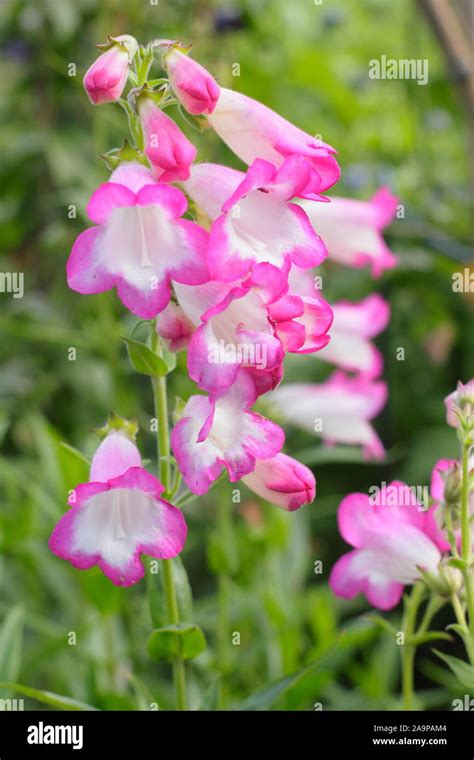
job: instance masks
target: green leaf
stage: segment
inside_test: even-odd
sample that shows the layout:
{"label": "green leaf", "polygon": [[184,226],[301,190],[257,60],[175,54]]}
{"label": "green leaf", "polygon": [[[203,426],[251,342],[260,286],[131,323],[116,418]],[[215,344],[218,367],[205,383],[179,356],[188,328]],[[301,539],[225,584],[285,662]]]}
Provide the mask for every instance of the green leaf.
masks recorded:
{"label": "green leaf", "polygon": [[148,640],[147,649],[149,654],[153,659],[171,661],[176,658],[186,660],[191,659],[199,655],[206,647],[206,640],[203,632],[196,624],[180,623],[175,625],[170,625],[153,631]]}
{"label": "green leaf", "polygon": [[432,651],[449,666],[451,670],[461,683],[469,689],[474,691],[474,666],[470,665],[462,660],[458,658],[442,653],[437,650]]}
{"label": "green leaf", "polygon": [[168,372],[168,366],[164,359],[158,356],[145,344],[130,338],[122,337],[126,345],[131,365],[139,373],[154,377],[165,376]]}
{"label": "green leaf", "polygon": [[151,572],[151,563],[157,563],[157,560],[149,560],[147,575],[147,597],[150,616],[152,624],[154,628],[160,628],[166,625],[167,621],[167,611],[163,585],[163,577],[160,564],[155,564],[158,568],[158,572]]}
{"label": "green leaf", "polygon": [[396,636],[398,632],[396,628],[383,617],[375,614],[371,614],[366,616],[368,620],[369,620],[383,630],[389,633],[394,636]]}
{"label": "green leaf", "polygon": [[183,563],[180,557],[176,556],[172,561],[173,569],[173,575],[179,611],[181,620],[192,619],[193,615],[192,610],[192,593],[187,572]]}
{"label": "green leaf", "polygon": [[462,571],[463,571],[467,568],[467,564],[462,558],[458,558],[454,557],[448,560],[447,564],[452,567],[456,568]]}
{"label": "green leaf", "polygon": [[105,153],[100,156],[108,168],[112,171],[118,167],[121,163],[131,161],[138,162],[148,167],[148,163],[146,157],[141,151],[130,145],[130,143],[125,139],[121,148],[114,148]]}
{"label": "green leaf", "polygon": [[424,643],[437,640],[442,640],[451,641],[454,639],[448,633],[439,631],[432,631],[422,634],[416,635],[409,637],[407,643],[413,645],[418,646]]}
{"label": "green leaf", "polygon": [[454,630],[462,639],[466,633],[466,631],[465,627],[457,623],[453,623],[446,626],[447,631],[448,630]]}
{"label": "green leaf", "polygon": [[15,606],[6,616],[0,631],[0,679],[4,679],[8,681],[13,681],[18,675],[20,670],[24,621],[24,609],[20,606]]}
{"label": "green leaf", "polygon": [[245,711],[266,711],[283,695],[295,686],[306,677],[316,672],[320,669],[323,670],[326,666],[326,662],[330,660],[331,654],[335,651],[335,647],[331,647],[324,655],[296,672],[275,681],[252,695],[241,704],[241,709]]}
{"label": "green leaf", "polygon": [[167,366],[169,373],[175,369],[177,361],[176,354],[175,352],[171,352],[164,348],[162,350],[163,354],[163,358]]}
{"label": "green leaf", "polygon": [[98,709],[83,702],[50,692],[19,684],[12,682],[0,682],[0,689],[5,688],[45,704],[56,707],[63,710],[78,711],[95,711]]}
{"label": "green leaf", "polygon": [[63,441],[61,441],[60,446],[73,458],[79,461],[83,464],[86,464],[89,469],[90,466],[90,459],[84,454],[80,451],[74,447]]}

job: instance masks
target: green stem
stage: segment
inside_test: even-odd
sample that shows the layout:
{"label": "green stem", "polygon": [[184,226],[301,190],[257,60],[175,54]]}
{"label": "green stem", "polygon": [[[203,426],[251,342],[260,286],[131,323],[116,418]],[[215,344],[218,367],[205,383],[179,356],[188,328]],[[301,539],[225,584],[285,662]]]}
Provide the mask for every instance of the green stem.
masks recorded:
{"label": "green stem", "polygon": [[402,688],[403,708],[408,711],[413,710],[414,700],[414,665],[416,650],[416,646],[409,641],[415,634],[417,616],[419,607],[425,590],[422,584],[416,584],[413,588],[411,596],[406,602],[405,611],[403,621],[403,630],[405,638],[405,642],[402,646],[401,650],[402,668]]}
{"label": "green stem", "polygon": [[[221,570],[218,574],[218,613],[217,636],[217,659],[220,676],[218,692],[218,710],[225,710],[227,699],[226,679],[228,668],[228,654],[230,642],[229,623],[229,576],[227,571]],[[218,493],[217,514],[217,528],[222,545],[228,546],[229,533],[231,529],[231,512],[229,500],[226,492],[221,488]]]}
{"label": "green stem", "polygon": [[469,507],[469,446],[463,442],[462,447],[462,479],[461,502],[461,533],[462,557],[469,566],[471,559],[471,531]]}
{"label": "green stem", "polygon": [[[168,497],[171,489],[170,443],[169,436],[169,425],[166,376],[152,378],[155,414],[158,428],[157,432],[158,462],[159,477],[165,489],[164,496]],[[169,625],[177,625],[180,621],[180,617],[173,572],[173,559],[164,559],[162,563],[166,604]],[[184,661],[178,657],[173,662],[173,678],[176,697],[176,706],[178,710],[187,710],[186,678]],[[153,326],[152,343],[152,348],[159,357],[162,353],[157,333]]]}
{"label": "green stem", "polygon": [[464,441],[462,443],[462,473],[461,496],[461,555],[466,564],[464,571],[463,571],[465,590],[467,610],[467,626],[465,640],[466,648],[471,664],[474,664],[474,583],[473,574],[471,566],[472,554],[471,519],[469,505],[469,459],[470,445]]}

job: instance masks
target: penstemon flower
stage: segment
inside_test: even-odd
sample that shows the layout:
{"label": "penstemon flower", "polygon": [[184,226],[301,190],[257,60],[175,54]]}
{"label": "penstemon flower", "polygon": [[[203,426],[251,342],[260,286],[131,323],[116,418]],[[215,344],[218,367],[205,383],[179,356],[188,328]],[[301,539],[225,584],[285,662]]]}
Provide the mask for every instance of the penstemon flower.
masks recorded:
{"label": "penstemon flower", "polygon": [[161,482],[142,467],[140,454],[135,444],[122,432],[112,430],[98,447],[91,464],[90,481],[79,485],[73,490],[68,502],[70,508],[55,527],[49,542],[50,549],[58,556],[69,561],[75,568],[88,569],[97,565],[114,584],[120,586],[131,586],[144,576],[144,568],[140,560],[140,553],[156,558],[171,558],[180,553],[186,540],[187,528],[182,512],[162,498],[164,487]]}
{"label": "penstemon flower", "polygon": [[91,103],[95,105],[117,101],[121,96],[128,80],[129,65],[138,49],[138,45],[135,39],[129,35],[124,35],[108,39],[110,40],[106,45],[99,45],[98,48],[107,48],[88,69],[83,80],[84,87]]}
{"label": "penstemon flower", "polygon": [[152,318],[165,308],[170,299],[170,279],[195,285],[208,280],[205,253],[208,235],[204,229],[190,221],[181,218],[187,209],[187,202],[180,190],[155,181],[150,169],[134,162],[120,165],[112,174],[109,182],[103,184],[92,195],[87,208],[88,217],[97,225],[81,233],[74,243],[67,266],[68,283],[71,288],[83,294],[99,293],[116,287],[120,299],[131,312],[145,319]]}
{"label": "penstemon flower", "polygon": [[242,480],[248,488],[267,501],[282,508],[287,511],[293,511],[314,500],[316,493],[316,481],[312,472],[304,465],[283,453],[279,453],[271,459],[263,460],[257,460],[254,471],[244,476]]}
{"label": "penstemon flower", "polygon": [[225,393],[216,397],[192,396],[185,406],[182,417],[173,429],[171,436],[172,449],[185,482],[193,493],[200,494],[206,493],[211,485],[220,475],[223,467],[227,468],[230,481],[235,482],[255,469],[256,461],[270,459],[280,452],[284,442],[284,431],[273,422],[250,410],[256,399],[255,387],[250,377],[241,372],[229,390]]}
{"label": "penstemon flower", "polygon": [[364,593],[373,606],[386,610],[396,606],[401,598],[405,585],[413,584],[422,577],[419,568],[436,575],[443,551],[446,545],[435,521],[433,508],[425,510],[405,483],[394,481],[380,490],[378,499],[359,493],[350,494],[341,502],[338,513],[338,524],[341,535],[355,549],[341,557],[332,569],[329,583],[334,593],[349,600],[359,593]]}
{"label": "penstemon flower", "polygon": [[[171,305],[157,321],[157,332],[170,341],[170,347],[188,347],[188,368],[190,376],[202,389],[214,393],[223,391],[232,385],[241,367],[257,372],[260,377],[279,374],[285,351],[305,353],[317,351],[329,341],[327,334],[332,321],[332,311],[326,301],[315,296],[311,298],[288,295],[268,303],[280,287],[280,278],[272,278],[275,269],[263,263],[243,285],[230,288],[213,280],[198,288],[175,284],[178,306]],[[268,273],[266,287],[252,286],[258,271],[258,275]],[[173,344],[173,335],[177,341]]]}
{"label": "penstemon flower", "polygon": [[340,169],[334,156],[335,150],[329,145],[309,135],[261,103],[237,91],[222,88],[215,110],[207,118],[211,126],[236,155],[249,165],[259,158],[267,161],[278,167],[290,156],[303,156],[311,168],[311,177],[305,188],[299,195],[314,198],[334,185],[340,177]]}
{"label": "penstemon flower", "polygon": [[298,156],[292,156],[284,161],[279,169],[263,159],[256,159],[245,174],[214,164],[199,164],[193,167],[190,179],[184,185],[186,191],[198,205],[214,222],[210,231],[208,260],[210,273],[213,278],[225,282],[232,282],[244,277],[258,262],[267,262],[288,273],[292,263],[299,267],[307,268],[319,265],[327,255],[326,246],[313,230],[307,216],[297,204],[289,202],[305,189],[310,179],[311,171],[308,161]]}
{"label": "penstemon flower", "polygon": [[343,370],[357,372],[372,378],[380,376],[383,370],[383,359],[381,353],[370,340],[376,336],[386,328],[390,318],[390,307],[386,300],[378,294],[375,293],[358,302],[341,301],[336,303],[332,306],[334,318],[331,330],[331,341],[318,353],[318,358],[336,365]]}
{"label": "penstemon flower", "polygon": [[362,376],[352,378],[338,370],[323,384],[290,383],[281,386],[270,395],[268,402],[279,418],[312,433],[320,434],[326,443],[331,444],[339,443],[361,445],[367,459],[381,459],[384,455],[383,445],[369,422],[376,416],[385,403],[387,395],[386,383],[379,381],[375,382]]}
{"label": "penstemon flower", "polygon": [[390,224],[395,215],[398,201],[387,188],[381,188],[370,201],[363,201],[332,197],[330,203],[318,204],[303,199],[300,204],[307,214],[315,230],[325,241],[331,259],[345,265],[359,268],[369,266],[374,277],[378,277],[387,269],[393,268],[397,263],[397,259],[388,248],[382,236],[383,229]]}

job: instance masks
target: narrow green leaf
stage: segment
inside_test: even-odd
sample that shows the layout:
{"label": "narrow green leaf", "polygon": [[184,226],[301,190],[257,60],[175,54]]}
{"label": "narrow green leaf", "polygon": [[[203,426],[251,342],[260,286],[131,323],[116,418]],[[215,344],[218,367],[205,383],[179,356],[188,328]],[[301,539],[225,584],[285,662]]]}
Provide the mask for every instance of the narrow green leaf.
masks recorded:
{"label": "narrow green leaf", "polygon": [[179,611],[181,620],[192,619],[193,615],[192,608],[192,593],[187,572],[180,557],[176,556],[173,560],[173,575]]}
{"label": "narrow green leaf", "polygon": [[126,345],[131,365],[138,372],[148,376],[157,377],[166,375],[168,371],[168,366],[164,360],[158,356],[145,344],[130,338],[122,337]]}
{"label": "narrow green leaf", "polygon": [[432,651],[449,666],[451,670],[461,683],[469,689],[474,691],[474,666],[471,665],[458,658],[443,653],[436,650]]}
{"label": "narrow green leaf", "polygon": [[451,641],[454,639],[448,633],[439,631],[432,631],[422,634],[416,635],[409,637],[407,643],[417,646],[430,641],[441,640]]}
{"label": "narrow green leaf", "polygon": [[147,646],[147,650],[149,654],[153,659],[171,661],[178,657],[184,660],[192,659],[200,654],[206,647],[206,640],[202,631],[197,625],[186,623],[181,623],[174,625],[170,625],[153,631],[149,638]]}
{"label": "narrow green leaf", "polygon": [[154,628],[160,628],[166,625],[167,621],[167,611],[162,578],[161,567],[157,562],[158,572],[151,572],[150,566],[151,562],[156,563],[156,560],[150,560],[147,575],[147,597],[150,616],[152,624]]}
{"label": "narrow green leaf", "polygon": [[24,609],[20,606],[16,606],[7,614],[0,629],[0,679],[4,679],[8,681],[12,681],[17,678],[20,670],[21,662],[22,647],[24,620]]}
{"label": "narrow green leaf", "polygon": [[90,459],[84,454],[74,447],[63,441],[61,441],[60,446],[74,458],[78,460],[82,463],[90,467]]}
{"label": "narrow green leaf", "polygon": [[452,567],[456,568],[462,571],[467,567],[467,563],[461,558],[457,558],[453,557],[448,560],[447,564]]}
{"label": "narrow green leaf", "polygon": [[83,702],[50,692],[19,684],[12,682],[2,682],[0,684],[0,689],[5,688],[45,704],[56,707],[63,710],[78,711],[95,711],[98,709]]}
{"label": "narrow green leaf", "polygon": [[371,614],[366,616],[368,620],[369,620],[383,630],[395,636],[398,632],[397,629],[384,618],[381,616],[375,614]]}

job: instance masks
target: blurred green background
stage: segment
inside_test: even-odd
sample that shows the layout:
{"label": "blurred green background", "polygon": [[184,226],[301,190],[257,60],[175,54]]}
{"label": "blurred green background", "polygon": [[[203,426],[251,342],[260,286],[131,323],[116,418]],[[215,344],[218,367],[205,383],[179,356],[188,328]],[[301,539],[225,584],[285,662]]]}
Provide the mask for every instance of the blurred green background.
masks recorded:
{"label": "blurred green background", "polygon": [[[97,571],[78,572],[48,552],[47,541],[54,524],[64,512],[68,490],[87,477],[87,465],[61,445],[62,440],[91,455],[97,443],[89,430],[103,424],[110,409],[142,422],[139,444],[146,457],[153,458],[154,441],[147,429],[153,403],[147,380],[132,373],[121,336],[130,334],[136,320],[126,313],[113,292],[84,298],[66,288],[65,265],[74,237],[86,226],[85,207],[91,191],[109,175],[98,155],[121,143],[127,129],[119,106],[92,108],[82,88],[82,78],[107,34],[131,33],[142,43],[157,36],[193,42],[193,53],[222,83],[259,99],[312,134],[319,134],[338,149],[343,175],[334,194],[366,199],[384,183],[401,198],[406,215],[391,226],[386,238],[401,264],[375,283],[365,271],[329,266],[325,275],[325,297],[359,299],[375,289],[389,299],[393,313],[389,328],[377,342],[384,354],[390,402],[375,423],[387,449],[387,462],[375,465],[362,464],[357,454],[336,452],[337,462],[308,435],[288,430],[288,451],[313,466],[319,482],[315,504],[289,516],[243,492],[241,505],[232,504],[230,487],[224,484],[186,508],[190,536],[183,556],[194,595],[194,616],[208,637],[209,647],[189,668],[192,707],[312,709],[319,702],[327,709],[384,709],[398,705],[398,651],[390,637],[367,618],[364,599],[348,603],[334,598],[326,585],[331,566],[344,550],[335,520],[338,503],[345,494],[397,476],[411,484],[427,484],[436,459],[456,454],[456,438],[444,423],[443,396],[473,375],[474,335],[468,295],[452,293],[451,275],[472,261],[467,109],[448,73],[444,55],[425,19],[411,0],[292,0],[172,0],[101,0],[8,0],[0,5],[2,76],[0,83],[1,272],[25,272],[25,298],[0,293],[0,678],[63,694],[102,709],[148,709],[152,702],[165,709],[173,704],[169,669],[150,660],[145,641],[158,617],[153,576],[129,590],[116,589]],[[461,689],[423,647],[418,660],[417,683],[421,706],[448,708]],[[368,80],[368,61],[381,56],[429,59],[429,82]],[[320,381],[330,369],[312,356],[289,362],[287,378]],[[199,138],[198,159],[240,164],[210,130]],[[183,371],[173,374],[171,392],[185,397],[193,390]],[[240,632],[241,646],[231,645],[231,632]],[[405,348],[405,362],[396,361],[396,348]],[[316,560],[323,561],[323,574],[313,572]],[[77,633],[76,645],[67,644],[69,631]],[[240,63],[240,78],[231,76],[234,63]],[[67,360],[70,347],[77,350],[77,361]],[[77,76],[68,76],[70,64],[77,66]]]}

